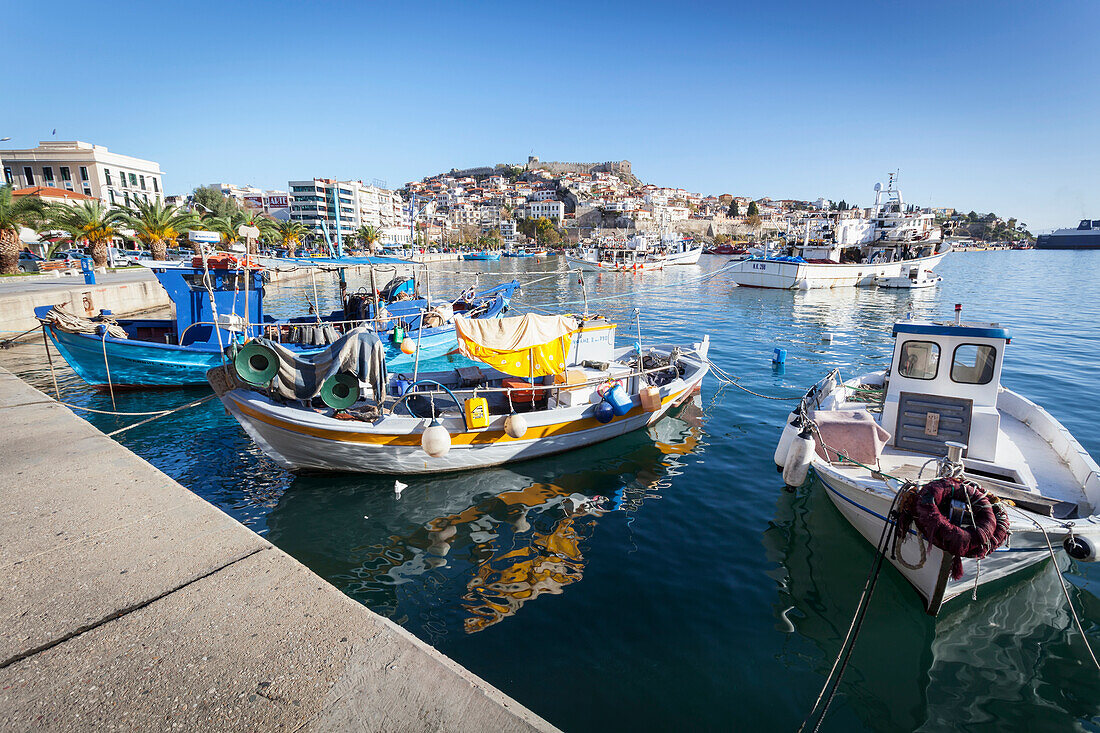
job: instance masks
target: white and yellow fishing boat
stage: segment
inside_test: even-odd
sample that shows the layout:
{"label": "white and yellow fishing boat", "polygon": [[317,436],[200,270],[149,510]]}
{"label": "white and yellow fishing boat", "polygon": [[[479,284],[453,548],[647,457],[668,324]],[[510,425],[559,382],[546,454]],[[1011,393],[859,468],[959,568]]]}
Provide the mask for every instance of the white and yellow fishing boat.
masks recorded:
{"label": "white and yellow fishing boat", "polygon": [[580,448],[648,426],[693,394],[708,371],[708,337],[690,347],[614,347],[616,325],[600,318],[528,315],[494,320],[490,327],[462,317],[455,318],[460,352],[481,365],[430,373],[388,376],[370,332],[352,332],[317,357],[302,358],[260,338],[243,347],[229,366],[212,369],[208,376],[224,405],[261,449],[277,463],[289,469],[390,474],[437,473],[499,465]]}

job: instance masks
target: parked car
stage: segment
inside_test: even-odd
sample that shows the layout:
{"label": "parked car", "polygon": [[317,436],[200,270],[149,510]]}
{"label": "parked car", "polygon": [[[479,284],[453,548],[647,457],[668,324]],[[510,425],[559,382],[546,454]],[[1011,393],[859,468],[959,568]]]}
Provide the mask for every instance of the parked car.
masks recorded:
{"label": "parked car", "polygon": [[25,250],[19,253],[18,268],[20,272],[34,273],[39,272],[39,263],[44,262],[44,258]]}

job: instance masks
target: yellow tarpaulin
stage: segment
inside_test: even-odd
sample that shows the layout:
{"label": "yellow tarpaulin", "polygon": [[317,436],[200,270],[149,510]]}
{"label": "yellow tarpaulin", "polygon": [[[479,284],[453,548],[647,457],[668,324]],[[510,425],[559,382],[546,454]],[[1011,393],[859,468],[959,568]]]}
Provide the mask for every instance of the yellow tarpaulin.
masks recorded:
{"label": "yellow tarpaulin", "polygon": [[569,317],[527,314],[523,316],[495,319],[472,319],[456,316],[455,322],[459,351],[465,356],[482,362],[510,375],[519,377],[544,376],[563,373],[573,334],[580,328],[577,320]]}

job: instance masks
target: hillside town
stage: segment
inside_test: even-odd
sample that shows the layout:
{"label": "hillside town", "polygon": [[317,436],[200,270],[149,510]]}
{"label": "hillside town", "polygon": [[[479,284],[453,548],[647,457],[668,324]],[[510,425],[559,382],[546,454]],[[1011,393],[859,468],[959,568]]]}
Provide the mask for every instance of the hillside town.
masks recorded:
{"label": "hillside town", "polygon": [[[826,212],[837,220],[870,216],[868,208],[821,197],[811,201],[730,194],[706,194],[640,181],[628,160],[595,163],[545,162],[531,155],[526,162],[447,171],[390,190],[384,181],[342,180],[318,177],[289,180],[284,189],[270,189],[230,182],[216,182],[185,193],[167,193],[160,165],[154,161],[114,152],[103,146],[81,141],[42,141],[36,148],[0,151],[5,180],[15,198],[30,196],[51,203],[74,205],[94,200],[123,211],[150,201],[201,215],[214,212],[218,198],[233,202],[238,210],[274,222],[294,222],[304,245],[356,241],[364,230],[373,232],[371,244],[394,247],[473,246],[496,248],[536,243],[543,246],[575,245],[602,237],[626,237],[642,233],[676,233],[704,242],[769,239],[791,228],[791,221]],[[978,240],[1031,238],[1024,224],[990,215],[963,215],[951,208],[922,208],[958,233],[961,244]],[[21,234],[21,245],[43,255],[53,240],[28,227]],[[124,248],[128,243],[123,230],[115,244]]]}

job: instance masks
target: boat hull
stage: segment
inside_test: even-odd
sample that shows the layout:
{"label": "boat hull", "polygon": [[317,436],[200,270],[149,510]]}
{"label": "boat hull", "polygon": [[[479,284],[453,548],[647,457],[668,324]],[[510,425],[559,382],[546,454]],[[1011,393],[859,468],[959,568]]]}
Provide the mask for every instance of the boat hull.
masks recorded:
{"label": "boat hull", "polygon": [[686,265],[697,265],[703,252],[703,247],[698,247],[683,252],[665,255],[660,255],[660,260],[665,266]]}
{"label": "boat hull", "polygon": [[869,286],[875,284],[876,278],[901,278],[913,265],[931,270],[950,252],[943,252],[925,257],[886,263],[824,264],[752,258],[738,262],[728,270],[730,276],[739,286],[781,289],[814,289],[844,287]]}
{"label": "boat hull", "polygon": [[[911,528],[910,535],[901,546],[899,555],[909,566],[887,553],[887,558],[922,597],[927,614],[936,615],[944,603],[975,588],[975,577],[979,586],[999,580],[1049,558],[1048,548],[1029,542],[1009,542],[980,561],[962,558],[963,578],[952,580],[949,573],[953,557],[930,545],[926,545],[926,555],[922,564],[918,535]],[[873,546],[878,546],[894,494],[883,490],[871,490],[816,462],[813,470],[824,486],[831,501],[852,526]]]}
{"label": "boat hull", "polygon": [[46,324],[45,329],[54,345],[73,370],[86,382],[94,386],[132,386],[136,387],[157,386],[169,387],[207,384],[206,371],[221,363],[221,353],[217,348],[183,347],[126,339],[65,332]]}
{"label": "boat hull", "polygon": [[569,266],[591,272],[636,272],[660,270],[664,268],[664,262],[652,262],[640,261],[628,264],[605,261],[598,262],[581,258],[566,256],[566,260]]}
{"label": "boat hull", "polygon": [[608,440],[651,425],[692,395],[710,367],[701,359],[691,373],[660,388],[661,404],[655,411],[644,411],[636,394],[630,411],[603,424],[594,417],[595,405],[583,405],[524,413],[528,426],[523,438],[513,438],[504,431],[505,416],[496,416],[484,431],[466,431],[461,418],[443,418],[452,440],[450,449],[444,457],[432,458],[421,447],[422,433],[428,421],[410,416],[389,415],[371,422],[338,420],[309,410],[276,404],[256,391],[237,388],[220,395],[222,402],[257,445],[274,461],[287,469],[382,474],[431,474],[476,469],[556,454]]}

